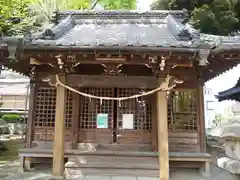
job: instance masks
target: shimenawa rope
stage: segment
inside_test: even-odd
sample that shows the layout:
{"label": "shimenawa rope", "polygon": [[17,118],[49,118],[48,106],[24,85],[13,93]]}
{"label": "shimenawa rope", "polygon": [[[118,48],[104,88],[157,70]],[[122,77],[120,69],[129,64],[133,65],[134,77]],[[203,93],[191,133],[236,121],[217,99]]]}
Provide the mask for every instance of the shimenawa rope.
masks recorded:
{"label": "shimenawa rope", "polygon": [[59,75],[56,75],[56,84],[52,85],[54,86],[58,86],[59,85],[71,91],[79,94],[86,97],[94,99],[99,99],[101,101],[101,105],[103,100],[115,100],[120,102],[121,101],[130,99],[134,99],[145,96],[149,95],[161,90],[167,91],[173,88],[176,85],[169,87],[169,82],[171,78],[170,74],[169,76],[168,74],[166,78],[161,84],[158,88],[151,90],[147,92],[141,93],[143,94],[138,94],[130,96],[124,97],[105,97],[97,96],[81,92],[73,88],[62,83],[59,78]]}

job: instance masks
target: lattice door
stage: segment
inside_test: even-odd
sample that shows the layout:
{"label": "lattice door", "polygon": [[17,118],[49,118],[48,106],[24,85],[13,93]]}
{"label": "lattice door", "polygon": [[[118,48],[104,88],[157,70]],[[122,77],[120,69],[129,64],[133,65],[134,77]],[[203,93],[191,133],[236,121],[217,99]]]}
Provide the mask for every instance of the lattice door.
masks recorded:
{"label": "lattice door", "polygon": [[[86,97],[84,97],[83,102],[81,105],[80,110],[80,134],[79,136],[80,142],[90,142],[107,144],[112,143],[112,138],[113,116],[113,101],[102,101],[94,99],[90,99]],[[113,97],[113,92],[114,94],[113,88],[85,88],[82,90],[86,93],[99,96],[104,96]],[[97,123],[97,118],[98,114],[107,114],[108,118],[107,128],[98,128]]]}
{"label": "lattice door", "polygon": [[[34,140],[52,141],[54,136],[55,117],[56,99],[56,89],[47,85],[43,85],[45,86],[38,86],[37,89],[36,96],[37,96],[35,104],[35,110],[34,129]],[[66,95],[65,117],[65,127],[66,135],[65,140],[67,141],[71,139],[71,136],[70,129],[72,125],[72,93],[68,89]]]}
{"label": "lattice door", "polygon": [[[141,98],[122,101],[120,105],[118,107],[118,114],[117,119],[118,123],[118,131],[117,142],[121,144],[150,144],[151,142],[151,130],[152,126],[151,115],[151,108],[150,103],[148,99],[148,97],[141,97]],[[141,93],[141,89],[129,88],[119,88],[117,93],[118,97],[123,97],[130,96],[132,95]],[[125,114],[129,114],[130,119],[128,120],[131,121],[131,115],[133,115],[133,120],[132,129],[130,124],[129,123],[129,127],[124,127],[124,121],[127,121],[123,119]]]}
{"label": "lattice door", "polygon": [[193,91],[188,90],[190,91],[173,91],[169,94],[168,111],[168,124],[169,132],[198,132],[197,125],[197,95],[196,90],[191,90]]}

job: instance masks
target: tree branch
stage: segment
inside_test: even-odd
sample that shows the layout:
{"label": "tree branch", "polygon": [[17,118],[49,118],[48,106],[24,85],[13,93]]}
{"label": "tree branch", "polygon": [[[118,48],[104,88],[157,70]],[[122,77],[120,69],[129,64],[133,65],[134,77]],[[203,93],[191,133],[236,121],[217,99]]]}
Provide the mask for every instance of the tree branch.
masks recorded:
{"label": "tree branch", "polygon": [[97,4],[100,0],[95,0],[95,1],[92,6],[91,9],[92,10],[95,8]]}

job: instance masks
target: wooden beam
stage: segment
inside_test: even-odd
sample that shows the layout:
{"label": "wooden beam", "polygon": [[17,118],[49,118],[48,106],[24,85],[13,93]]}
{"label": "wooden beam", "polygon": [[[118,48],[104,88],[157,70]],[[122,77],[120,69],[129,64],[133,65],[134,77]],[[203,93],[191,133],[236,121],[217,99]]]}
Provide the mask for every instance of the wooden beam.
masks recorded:
{"label": "wooden beam", "polygon": [[[67,76],[67,81],[69,86],[74,87],[102,87],[106,87],[113,88],[111,87],[126,88],[138,88],[153,89],[158,87],[158,81],[156,77],[150,76],[117,76],[97,75],[83,75],[71,74]],[[174,77],[180,77],[179,79],[183,80],[185,82],[182,84],[177,84],[176,88],[197,88],[197,84],[196,80],[192,81],[187,81],[181,78],[185,78],[183,76],[179,75]],[[56,79],[55,75],[50,75],[47,73],[40,73],[41,75],[38,80],[45,79],[50,79],[52,84],[56,84]],[[196,76],[191,77],[192,78]],[[164,78],[161,79],[164,80]]]}
{"label": "wooden beam", "polygon": [[[54,137],[53,156],[53,168],[52,172],[53,178],[51,179],[63,179],[64,177],[64,147],[65,127],[65,106],[66,102],[65,101],[66,93],[66,89],[63,87],[59,85],[56,88],[57,93],[56,96],[56,103],[55,120]],[[66,76],[62,75],[59,75],[59,79],[64,83],[66,83]]]}
{"label": "wooden beam", "polygon": [[147,77],[135,76],[131,77],[123,76],[86,76],[72,75],[67,78],[69,78],[68,81],[70,85],[75,85],[79,87],[120,87],[125,88],[123,87],[134,88],[156,88],[157,86],[157,78],[153,77]]}
{"label": "wooden beam", "polygon": [[[67,78],[68,85],[72,87],[100,87],[109,87],[134,88],[144,88],[149,89],[158,87],[157,83],[157,79],[158,78],[149,76],[150,77],[142,76],[111,76],[101,75],[103,76],[95,75],[76,75],[72,74],[74,75],[68,75]],[[41,72],[41,75],[40,79],[47,79],[51,80],[51,83],[54,84],[56,83],[56,76],[54,75],[48,75],[44,73],[42,74]],[[164,78],[161,79],[164,80]]]}
{"label": "wooden beam", "polygon": [[[57,51],[55,48],[53,51],[47,50],[49,51],[42,51],[38,50],[38,52],[35,52],[27,50],[25,52],[21,59],[25,59],[34,58],[38,60],[40,62],[44,64],[47,63],[57,63],[56,60],[56,56],[60,54],[62,55],[62,59],[67,63],[76,63],[80,62],[82,64],[88,64],[111,63],[115,63],[142,65],[147,64],[150,56],[158,56],[160,59],[162,55],[163,56],[165,57],[169,56],[169,52],[160,51],[152,52],[147,51],[147,50],[142,52],[130,51],[119,51],[119,49],[117,49],[113,51],[106,51],[108,50],[104,49],[101,51],[83,51],[85,50],[77,51],[71,50],[71,52],[68,50],[63,51],[65,50]],[[172,52],[168,60],[169,63],[174,64],[192,64],[192,60],[194,59],[194,52]],[[101,59],[100,61],[95,59]],[[114,58],[114,60],[112,59],[109,58]],[[124,58],[124,62],[122,61]]]}
{"label": "wooden beam", "polygon": [[206,152],[206,140],[205,129],[205,125],[204,108],[204,90],[203,85],[199,85],[197,93],[198,101],[198,124],[199,130],[198,128],[199,135],[200,149],[202,152]]}
{"label": "wooden beam", "polygon": [[27,127],[26,142],[26,146],[27,148],[31,148],[33,137],[33,128],[35,116],[35,109],[36,93],[36,84],[35,84],[30,81],[30,88],[29,103],[28,118],[27,123]]}
{"label": "wooden beam", "polygon": [[158,129],[158,146],[159,156],[159,160],[160,168],[159,166],[160,174],[160,180],[169,180],[169,159],[168,140],[168,121],[167,102],[167,92],[165,91],[158,91],[157,94],[157,109]]}
{"label": "wooden beam", "polygon": [[72,147],[73,149],[77,149],[79,133],[79,124],[80,120],[79,115],[79,110],[80,106],[79,108],[80,102],[80,95],[76,93],[72,92],[72,101],[73,99],[72,106],[73,110],[72,111]]}

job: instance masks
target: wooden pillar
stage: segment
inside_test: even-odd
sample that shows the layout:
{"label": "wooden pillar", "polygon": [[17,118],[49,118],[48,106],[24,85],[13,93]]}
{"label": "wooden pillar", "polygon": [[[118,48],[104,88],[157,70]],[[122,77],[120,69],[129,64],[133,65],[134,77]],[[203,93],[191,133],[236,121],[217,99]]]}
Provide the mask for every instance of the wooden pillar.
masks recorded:
{"label": "wooden pillar", "polygon": [[31,148],[33,137],[33,129],[35,114],[35,110],[36,94],[36,84],[31,81],[30,82],[30,89],[29,102],[28,115],[27,124],[26,141],[26,148]]}
{"label": "wooden pillar", "polygon": [[158,138],[157,127],[157,116],[156,101],[156,94],[154,93],[151,98],[151,112],[152,128],[152,145],[153,151],[158,152],[158,140],[157,136]]}
{"label": "wooden pillar", "polygon": [[80,121],[79,116],[79,112],[80,98],[79,94],[73,92],[72,97],[72,109],[73,107],[72,116],[72,147],[73,149],[77,149],[78,144],[79,132],[79,123]]}
{"label": "wooden pillar", "polygon": [[159,168],[160,176],[160,180],[169,180],[169,159],[168,140],[168,124],[167,105],[167,92],[165,91],[158,91],[157,94],[157,109],[158,129],[158,141],[159,159],[159,163],[160,167]]}
{"label": "wooden pillar", "polygon": [[[37,91],[36,84],[32,82],[32,78],[30,81],[30,87],[29,102],[28,115],[26,131],[25,146],[27,148],[31,148],[32,146],[34,127],[35,112],[36,94],[37,96],[36,91]],[[31,159],[30,157],[26,157],[22,156],[21,158],[20,156],[20,167],[22,171],[28,170],[31,169]]]}
{"label": "wooden pillar", "polygon": [[[66,89],[63,87],[59,85],[56,88],[56,102],[55,121],[54,139],[53,154],[53,168],[52,173],[53,177],[50,179],[64,179],[64,148],[65,128],[65,106],[66,102],[65,101],[66,93]],[[59,78],[61,82],[65,84],[66,82],[66,76],[62,75],[59,75]]]}
{"label": "wooden pillar", "polygon": [[197,95],[198,99],[198,116],[199,114],[198,121],[198,127],[199,129],[198,128],[199,140],[200,148],[201,152],[206,152],[206,143],[205,128],[205,124],[204,107],[204,90],[203,85],[199,85],[198,88],[197,93],[198,91]]}

